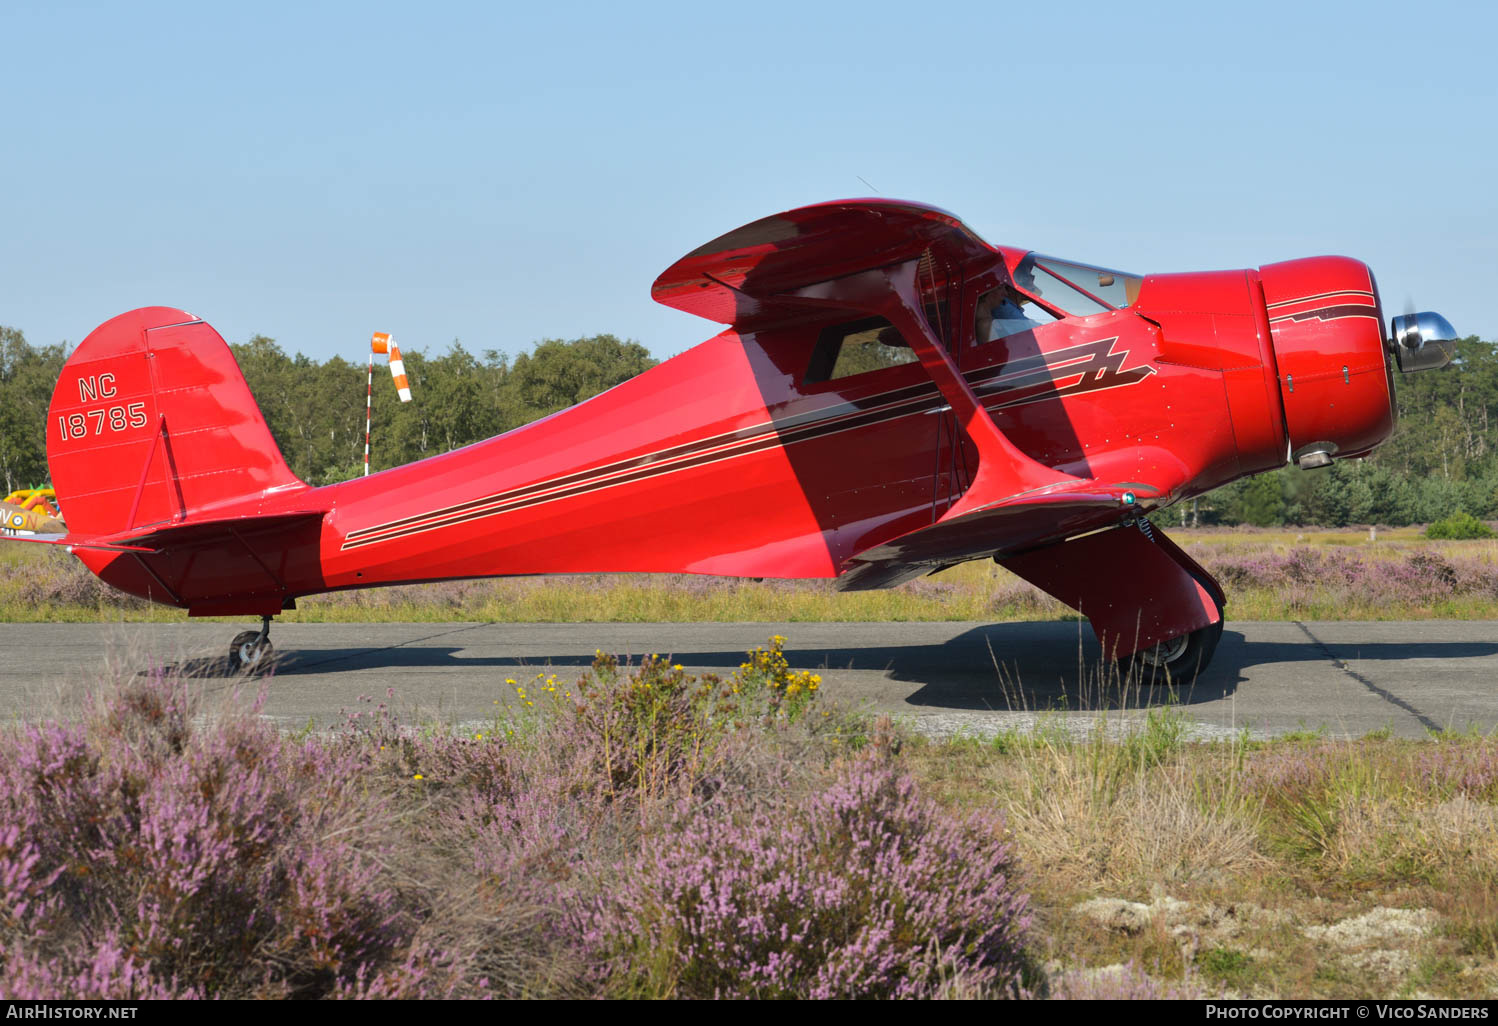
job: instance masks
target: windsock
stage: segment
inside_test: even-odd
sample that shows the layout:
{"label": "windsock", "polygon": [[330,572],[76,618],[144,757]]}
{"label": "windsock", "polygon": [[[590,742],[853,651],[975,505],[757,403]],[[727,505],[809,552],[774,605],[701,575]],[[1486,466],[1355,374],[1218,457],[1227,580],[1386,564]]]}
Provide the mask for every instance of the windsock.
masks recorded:
{"label": "windsock", "polygon": [[409,383],[399,349],[390,333],[376,332],[372,334],[367,377],[366,410],[366,437],[364,451],[364,475],[368,475],[370,471],[370,442],[372,418],[372,380],[374,356],[378,354],[388,354],[391,372],[401,402],[408,402],[412,398]]}
{"label": "windsock", "polygon": [[378,354],[388,354],[391,373],[401,401],[406,402],[412,398],[408,380],[398,345],[389,333],[377,332],[372,335],[372,352]]}

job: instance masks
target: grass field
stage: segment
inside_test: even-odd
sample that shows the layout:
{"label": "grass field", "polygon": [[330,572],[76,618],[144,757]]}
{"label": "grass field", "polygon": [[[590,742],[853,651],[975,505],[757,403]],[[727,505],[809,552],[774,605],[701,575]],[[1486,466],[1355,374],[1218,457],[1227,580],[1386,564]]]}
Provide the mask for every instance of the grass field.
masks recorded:
{"label": "grass field", "polygon": [[[882,592],[840,593],[827,581],[745,580],[682,575],[592,575],[475,580],[368,590],[304,598],[286,622],[467,621],[516,622],[830,621],[1014,621],[1076,618],[1073,612],[987,560],[971,562]],[[1171,532],[1189,552],[1219,578],[1228,594],[1230,620],[1485,618],[1498,617],[1498,541],[1428,542],[1413,528],[1380,531],[1373,542],[1367,530],[1304,531],[1225,529]],[[0,545],[0,621],[61,621],[178,620],[183,611],[148,604],[103,587],[73,557],[38,545]]]}

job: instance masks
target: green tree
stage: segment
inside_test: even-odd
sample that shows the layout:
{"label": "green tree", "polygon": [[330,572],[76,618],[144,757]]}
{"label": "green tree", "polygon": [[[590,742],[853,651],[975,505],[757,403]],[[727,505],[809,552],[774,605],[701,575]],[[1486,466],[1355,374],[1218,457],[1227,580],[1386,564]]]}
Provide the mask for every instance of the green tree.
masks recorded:
{"label": "green tree", "polygon": [[430,395],[441,398],[437,403],[429,403],[431,429],[445,451],[496,435],[506,427],[501,404],[495,400],[503,394],[492,388],[487,378],[494,373],[465,349],[455,340],[446,355],[425,363],[424,386]]}
{"label": "green tree", "polygon": [[546,339],[536,344],[532,353],[517,356],[509,377],[510,386],[519,402],[531,415],[527,419],[545,415],[581,402],[641,373],[657,363],[642,345],[633,341],[622,341],[610,333],[572,340]]}
{"label": "green tree", "polygon": [[1250,480],[1239,497],[1236,513],[1240,521],[1258,526],[1268,526],[1284,523],[1285,504],[1277,475],[1261,475]]}
{"label": "green tree", "polygon": [[28,344],[22,331],[0,325],[0,481],[4,486],[4,494],[16,488],[41,484],[48,480],[45,446],[47,410],[65,359],[64,346],[58,345],[36,348]]}

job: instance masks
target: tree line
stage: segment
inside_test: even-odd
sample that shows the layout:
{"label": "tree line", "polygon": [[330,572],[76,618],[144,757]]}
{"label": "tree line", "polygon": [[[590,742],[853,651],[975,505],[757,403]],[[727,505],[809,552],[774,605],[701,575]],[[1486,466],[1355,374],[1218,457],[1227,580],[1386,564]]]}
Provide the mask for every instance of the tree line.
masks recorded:
{"label": "tree line", "polygon": [[[1484,519],[1498,519],[1498,343],[1469,338],[1459,342],[1453,368],[1396,377],[1399,422],[1393,437],[1365,461],[1338,461],[1325,470],[1302,471],[1292,466],[1230,484],[1154,518],[1164,523],[1344,526],[1351,524],[1403,525],[1436,521],[1461,511]],[[605,334],[569,340],[545,339],[512,360],[491,348],[476,356],[457,341],[436,357],[417,349],[403,354],[415,401],[399,403],[385,367],[375,367],[373,470],[385,469],[479,441],[585,400],[646,370],[657,363],[640,343]],[[292,472],[314,486],[346,480],[362,473],[366,366],[336,356],[323,362],[287,353],[271,338],[259,335],[230,347]],[[45,421],[47,406],[68,351],[63,345],[31,346],[20,330],[0,326],[0,483],[7,490],[46,482]]]}
{"label": "tree line", "polygon": [[[603,334],[570,340],[544,339],[513,360],[493,349],[476,356],[456,341],[442,355],[430,356],[420,350],[402,351],[414,401],[400,403],[383,362],[374,367],[372,470],[388,469],[491,437],[585,400],[657,364],[642,344]],[[302,354],[289,355],[272,339],[258,334],[246,342],[229,346],[291,471],[309,484],[322,485],[350,479],[363,471],[367,366],[337,356],[319,363]],[[67,355],[64,345],[31,346],[18,329],[0,327],[0,480],[6,491],[46,482],[45,419],[52,392]]]}
{"label": "tree line", "polygon": [[[405,404],[398,401],[387,367],[376,364],[373,394],[374,435],[371,447],[372,471],[404,464],[492,437],[590,398],[657,364],[642,344],[603,334],[570,340],[545,339],[513,360],[491,348],[478,357],[456,341],[440,356],[429,356],[421,350],[401,351],[414,400]],[[258,335],[231,348],[291,471],[309,484],[322,485],[346,480],[363,472],[367,364],[355,364],[336,356],[320,364],[301,354],[289,357],[272,339]]]}

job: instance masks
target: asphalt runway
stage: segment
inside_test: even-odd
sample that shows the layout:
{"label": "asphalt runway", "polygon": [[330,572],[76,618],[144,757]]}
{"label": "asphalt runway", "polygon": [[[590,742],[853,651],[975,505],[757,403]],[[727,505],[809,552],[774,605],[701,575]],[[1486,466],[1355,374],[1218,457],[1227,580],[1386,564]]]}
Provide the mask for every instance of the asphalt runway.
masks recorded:
{"label": "asphalt runway", "polygon": [[[404,718],[480,724],[513,695],[504,678],[524,680],[549,667],[564,677],[581,672],[598,648],[623,655],[668,654],[691,670],[730,674],[748,649],[779,633],[789,638],[785,651],[793,667],[822,673],[825,698],[906,718],[928,733],[986,733],[1046,715],[1081,730],[1103,710],[1120,724],[1150,708],[1176,703],[1206,736],[1245,729],[1261,735],[1306,729],[1353,737],[1388,728],[1399,736],[1422,736],[1432,729],[1493,731],[1498,722],[1498,622],[1423,621],[1419,622],[1229,622],[1208,674],[1190,690],[1120,685],[1101,663],[1090,630],[1082,623],[502,624],[276,624],[271,630],[278,657],[265,680],[264,714],[289,727],[336,725],[366,697],[389,702]],[[33,720],[73,707],[111,666],[130,673],[163,667],[200,677],[209,697],[254,692],[263,685],[226,676],[225,655],[236,625],[188,622],[177,624],[0,624],[0,717]]]}

